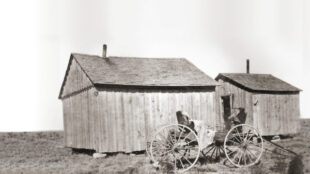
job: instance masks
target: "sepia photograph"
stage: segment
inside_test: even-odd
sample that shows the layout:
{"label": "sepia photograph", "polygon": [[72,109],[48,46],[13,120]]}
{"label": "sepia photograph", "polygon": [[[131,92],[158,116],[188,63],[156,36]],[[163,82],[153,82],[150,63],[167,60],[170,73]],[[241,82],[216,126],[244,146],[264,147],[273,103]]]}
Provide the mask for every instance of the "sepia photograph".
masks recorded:
{"label": "sepia photograph", "polygon": [[176,174],[310,174],[310,77],[310,0],[107,0],[13,0],[0,2],[0,49],[2,64],[0,70],[2,82],[0,105],[0,174]]}

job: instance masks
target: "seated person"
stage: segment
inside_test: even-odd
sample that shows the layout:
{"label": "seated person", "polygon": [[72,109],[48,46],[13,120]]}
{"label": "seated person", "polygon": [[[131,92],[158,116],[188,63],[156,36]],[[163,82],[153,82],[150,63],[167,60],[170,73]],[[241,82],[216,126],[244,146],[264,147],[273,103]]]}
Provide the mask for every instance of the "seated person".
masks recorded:
{"label": "seated person", "polygon": [[195,126],[194,122],[190,120],[188,114],[185,112],[181,111],[177,111],[176,114],[178,123],[182,125],[184,125],[190,128],[197,134],[196,129],[195,131]]}
{"label": "seated person", "polygon": [[202,149],[206,147],[212,143],[215,135],[215,131],[211,129],[208,128],[207,124],[204,122],[200,120],[191,120],[186,112],[181,111],[177,111],[176,114],[178,123],[186,126],[193,130],[198,137],[199,141],[200,148]]}
{"label": "seated person", "polygon": [[[234,112],[228,117],[228,119],[231,123],[231,126],[236,126],[240,124],[244,124],[246,120],[246,117],[247,113],[246,115],[245,109],[240,107],[241,108],[236,108]],[[239,127],[237,128],[238,132],[243,132],[242,127]]]}
{"label": "seated person", "polygon": [[235,125],[244,124],[245,122],[246,116],[245,109],[243,108],[236,108],[234,112],[228,117],[228,120],[230,120],[232,125],[235,126]]}

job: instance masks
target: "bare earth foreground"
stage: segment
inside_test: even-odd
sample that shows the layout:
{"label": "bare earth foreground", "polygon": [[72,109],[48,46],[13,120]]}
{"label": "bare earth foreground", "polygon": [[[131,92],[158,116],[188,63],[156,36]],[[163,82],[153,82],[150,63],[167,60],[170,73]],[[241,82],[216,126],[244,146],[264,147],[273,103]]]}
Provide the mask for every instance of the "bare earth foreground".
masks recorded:
{"label": "bare earth foreground", "polygon": [[[144,154],[130,155],[121,153],[110,155],[107,158],[95,159],[90,155],[86,153],[82,153],[72,152],[72,149],[63,146],[63,132],[37,132],[33,133],[0,133],[0,174],[33,174],[42,173],[46,174],[51,173],[71,174],[122,173],[169,173],[169,171],[162,169],[157,170],[152,166],[148,157]],[[248,168],[233,168],[224,158],[219,162],[204,162],[200,161],[195,167],[191,169],[188,173],[249,173],[257,174],[266,173],[310,173],[310,119],[301,119],[301,133],[293,138],[289,138],[276,142],[283,146],[299,154],[299,157],[277,155],[278,150],[275,146],[266,145],[268,150],[264,152],[260,163],[255,166]]]}

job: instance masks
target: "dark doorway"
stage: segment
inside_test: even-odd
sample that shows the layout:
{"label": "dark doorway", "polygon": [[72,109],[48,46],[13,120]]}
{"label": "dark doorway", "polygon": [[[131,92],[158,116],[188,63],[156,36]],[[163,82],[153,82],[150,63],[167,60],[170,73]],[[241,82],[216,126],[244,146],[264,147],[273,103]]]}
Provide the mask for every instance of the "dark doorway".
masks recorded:
{"label": "dark doorway", "polygon": [[231,99],[231,95],[227,95],[229,96],[223,96],[221,97],[222,101],[223,112],[223,116],[225,123],[225,127],[228,131],[231,127],[231,124],[228,118],[231,114],[232,103]]}

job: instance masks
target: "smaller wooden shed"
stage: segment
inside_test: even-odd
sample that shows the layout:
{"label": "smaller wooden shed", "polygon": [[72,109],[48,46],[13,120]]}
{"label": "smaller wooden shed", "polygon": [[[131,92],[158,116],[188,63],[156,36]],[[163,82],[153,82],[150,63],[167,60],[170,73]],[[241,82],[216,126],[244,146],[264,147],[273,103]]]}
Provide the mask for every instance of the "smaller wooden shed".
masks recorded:
{"label": "smaller wooden shed", "polygon": [[300,89],[297,88],[269,74],[260,74],[238,73],[221,73],[215,78],[221,85],[218,90],[221,98],[220,114],[226,125],[230,125],[227,118],[235,108],[244,108],[245,114],[245,123],[252,125],[260,130],[264,136],[294,134],[298,133],[299,127],[300,110],[299,103],[299,97]]}

